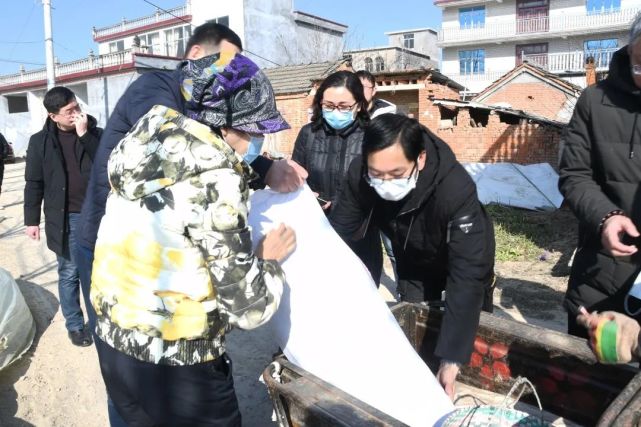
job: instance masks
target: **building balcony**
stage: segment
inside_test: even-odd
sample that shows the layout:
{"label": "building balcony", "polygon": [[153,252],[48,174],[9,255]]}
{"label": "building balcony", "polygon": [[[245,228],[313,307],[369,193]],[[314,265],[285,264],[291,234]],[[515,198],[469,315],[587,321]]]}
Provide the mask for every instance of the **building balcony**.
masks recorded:
{"label": "building balcony", "polygon": [[485,42],[499,43],[506,41],[531,41],[556,37],[565,37],[575,35],[605,33],[629,30],[630,24],[641,8],[637,7],[595,14],[561,15],[523,19],[506,19],[493,19],[478,27],[443,27],[438,34],[438,47],[445,47],[475,45]]}
{"label": "building balcony", "polygon": [[[133,64],[134,60],[134,56],[131,50],[122,51],[99,56],[91,55],[86,58],[66,63],[55,65],[55,73],[56,79],[64,80],[65,76],[69,78],[94,71],[98,72],[112,67],[117,68],[127,64]],[[19,87],[46,81],[46,69],[39,69],[30,71],[22,71],[18,73],[8,75],[0,76],[0,90],[5,90],[10,87]]]}
{"label": "building balcony", "polygon": [[188,3],[188,4],[163,11],[157,10],[154,14],[130,20],[124,19],[117,24],[101,28],[93,28],[93,36],[94,40],[99,42],[113,39],[157,27],[166,24],[171,24],[184,18],[190,21],[191,15],[191,9]]}
{"label": "building balcony", "polygon": [[558,74],[569,73],[581,73],[585,72],[585,68],[586,60],[591,57],[594,61],[597,72],[608,71],[612,56],[618,49],[614,48],[612,49],[607,49],[584,52],[583,51],[556,53],[540,54],[523,55],[522,60],[542,68],[552,73]]}

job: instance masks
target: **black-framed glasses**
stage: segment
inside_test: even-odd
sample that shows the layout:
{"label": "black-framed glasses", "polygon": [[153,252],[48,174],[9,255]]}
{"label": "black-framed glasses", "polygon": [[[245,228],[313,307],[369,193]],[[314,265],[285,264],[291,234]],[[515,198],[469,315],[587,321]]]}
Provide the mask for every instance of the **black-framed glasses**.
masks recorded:
{"label": "black-framed glasses", "polygon": [[641,65],[637,64],[631,66],[632,73],[637,76],[641,76]]}
{"label": "black-framed glasses", "polygon": [[355,102],[355,103],[349,106],[343,105],[335,105],[321,104],[321,106],[322,110],[329,113],[335,110],[337,110],[342,113],[350,112],[358,103],[359,102]]}
{"label": "black-framed glasses", "polygon": [[374,184],[379,184],[383,182],[390,181],[401,180],[405,180],[409,181],[413,177],[415,172],[418,168],[418,162],[416,161],[410,172],[408,176],[394,177],[386,179],[381,178],[371,177],[365,169],[364,176],[365,180],[370,186]]}

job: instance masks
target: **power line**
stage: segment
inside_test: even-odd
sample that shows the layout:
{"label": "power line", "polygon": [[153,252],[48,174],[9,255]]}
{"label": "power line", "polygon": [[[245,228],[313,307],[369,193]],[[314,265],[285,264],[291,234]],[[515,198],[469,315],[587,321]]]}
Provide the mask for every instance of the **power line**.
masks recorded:
{"label": "power line", "polygon": [[36,65],[43,66],[46,64],[41,63],[37,63],[24,61],[8,59],[0,58],[0,62],[4,62],[21,64],[32,65]]}
{"label": "power line", "polygon": [[83,55],[80,53],[74,50],[68,48],[58,42],[54,41],[53,44],[61,48],[66,51],[82,57]]}
{"label": "power line", "polygon": [[[33,14],[36,4],[35,0],[32,5],[32,7],[27,18],[27,19],[21,29],[19,34],[17,38],[18,42],[21,39],[24,32]],[[15,43],[14,43],[9,53],[9,58],[12,58],[17,44]]]}
{"label": "power line", "polygon": [[36,40],[38,41],[0,41],[0,44],[32,44],[40,43],[44,42],[41,40]]}
{"label": "power line", "polygon": [[[142,0],[146,3],[180,20],[188,25],[192,27],[195,27],[192,23],[187,21],[181,17],[180,17],[161,7],[147,0]],[[273,64],[277,66],[282,66],[282,65],[275,62],[259,55],[250,51],[244,48],[243,52],[264,60]]]}

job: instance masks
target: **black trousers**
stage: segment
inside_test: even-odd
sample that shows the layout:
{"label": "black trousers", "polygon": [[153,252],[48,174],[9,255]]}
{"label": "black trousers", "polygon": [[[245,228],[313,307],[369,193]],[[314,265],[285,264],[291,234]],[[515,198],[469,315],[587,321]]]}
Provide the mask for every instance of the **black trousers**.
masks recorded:
{"label": "black trousers", "polygon": [[101,371],[109,395],[120,414],[129,427],[173,426],[192,426],[241,427],[241,418],[233,382],[231,360],[225,355],[211,362],[185,366],[158,365],[137,360],[114,349],[99,338],[94,341],[99,357]]}
{"label": "black trousers", "polygon": [[0,192],[1,194],[3,180],[4,170],[4,162],[2,158],[0,156]]}

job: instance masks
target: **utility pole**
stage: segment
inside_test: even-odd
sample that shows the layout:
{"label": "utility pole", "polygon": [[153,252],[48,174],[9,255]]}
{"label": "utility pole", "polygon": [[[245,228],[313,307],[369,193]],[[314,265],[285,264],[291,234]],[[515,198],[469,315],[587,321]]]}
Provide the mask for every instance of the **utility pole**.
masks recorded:
{"label": "utility pole", "polygon": [[55,86],[54,52],[53,47],[52,27],[51,12],[51,0],[42,0],[44,11],[44,26],[45,38],[46,60],[47,89],[49,90]]}

